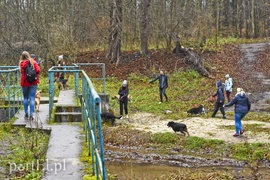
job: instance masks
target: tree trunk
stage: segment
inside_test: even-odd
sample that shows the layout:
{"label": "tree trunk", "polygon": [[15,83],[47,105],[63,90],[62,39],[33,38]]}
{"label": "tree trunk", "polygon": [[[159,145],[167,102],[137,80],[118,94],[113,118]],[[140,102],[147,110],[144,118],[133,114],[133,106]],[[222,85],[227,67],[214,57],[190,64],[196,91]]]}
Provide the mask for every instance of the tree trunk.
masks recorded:
{"label": "tree trunk", "polygon": [[173,51],[173,53],[176,53],[180,55],[180,57],[185,57],[184,59],[185,63],[190,64],[199,74],[203,76],[210,77],[210,75],[208,71],[204,68],[203,61],[194,51],[191,51],[187,48],[182,48],[180,41],[178,36],[175,36],[174,39],[176,46]]}
{"label": "tree trunk", "polygon": [[140,39],[141,43],[140,48],[140,52],[142,56],[146,56],[148,53],[148,46],[149,30],[149,22],[150,16],[149,18],[150,1],[152,0],[144,0],[142,4],[142,9],[141,26],[141,34]]}
{"label": "tree trunk", "polygon": [[220,12],[219,7],[219,0],[216,0],[216,28],[215,43],[216,47],[218,43],[218,39],[219,27],[219,10]]}
{"label": "tree trunk", "polygon": [[109,48],[107,56],[111,63],[116,63],[117,66],[121,58],[121,47],[122,29],[122,0],[113,0],[111,3],[110,20],[110,24],[109,43]]}

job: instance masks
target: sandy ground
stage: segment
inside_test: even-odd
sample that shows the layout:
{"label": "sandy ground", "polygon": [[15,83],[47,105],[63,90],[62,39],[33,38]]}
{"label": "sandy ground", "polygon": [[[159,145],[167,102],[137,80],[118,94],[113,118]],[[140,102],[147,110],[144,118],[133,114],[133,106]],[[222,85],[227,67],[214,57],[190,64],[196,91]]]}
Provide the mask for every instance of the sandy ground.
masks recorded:
{"label": "sandy ground", "polygon": [[[263,132],[258,132],[254,133],[245,128],[245,133],[239,137],[233,137],[233,134],[235,134],[235,130],[231,130],[225,127],[228,126],[234,126],[234,122],[233,117],[227,117],[227,119],[222,119],[221,117],[211,118],[192,117],[185,119],[173,120],[176,122],[180,122],[186,124],[189,132],[190,136],[195,136],[210,139],[216,139],[223,140],[228,143],[254,143],[258,142],[263,143],[270,143],[270,134]],[[129,124],[132,128],[144,131],[155,133],[162,132],[162,133],[166,132],[170,132],[175,133],[172,129],[167,126],[167,123],[172,119],[161,119],[161,117],[148,113],[138,113],[131,115],[130,119],[119,120],[118,123],[125,123]],[[260,127],[270,128],[270,123],[266,123],[257,121],[242,121],[243,127],[247,124],[262,124]]]}

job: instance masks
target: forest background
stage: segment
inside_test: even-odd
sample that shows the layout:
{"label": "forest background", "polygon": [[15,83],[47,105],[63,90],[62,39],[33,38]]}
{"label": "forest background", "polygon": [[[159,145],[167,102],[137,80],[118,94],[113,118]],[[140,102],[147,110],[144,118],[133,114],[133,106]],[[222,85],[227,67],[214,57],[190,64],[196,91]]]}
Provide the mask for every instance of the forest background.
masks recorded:
{"label": "forest background", "polygon": [[149,56],[149,50],[156,49],[164,49],[166,53],[170,53],[179,41],[183,47],[196,48],[203,52],[207,50],[216,50],[221,41],[229,40],[233,41],[239,38],[243,38],[247,39],[269,37],[270,33],[270,5],[269,0],[173,0],[60,0],[1,0],[0,5],[0,44],[1,50],[0,55],[0,59],[5,60],[6,65],[17,65],[18,59],[22,51],[26,50],[35,54],[45,60],[45,67],[49,59],[56,60],[59,54],[64,54],[68,65],[77,61],[78,55],[94,50],[100,50],[106,53],[106,57],[109,61],[117,64],[125,60],[122,55],[124,51],[137,51],[143,56]]}

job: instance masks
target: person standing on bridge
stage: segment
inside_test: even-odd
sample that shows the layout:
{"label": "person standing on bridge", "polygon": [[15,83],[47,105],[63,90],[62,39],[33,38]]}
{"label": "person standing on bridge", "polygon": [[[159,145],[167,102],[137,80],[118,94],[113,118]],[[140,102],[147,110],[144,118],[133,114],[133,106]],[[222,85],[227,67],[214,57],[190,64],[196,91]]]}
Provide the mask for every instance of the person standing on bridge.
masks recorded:
{"label": "person standing on bridge", "polygon": [[235,127],[236,133],[232,136],[236,137],[240,136],[239,135],[244,133],[244,131],[242,127],[242,123],[241,121],[250,110],[251,106],[251,104],[248,97],[245,94],[245,93],[242,88],[237,88],[237,93],[235,96],[232,100],[232,101],[224,105],[224,107],[228,107],[234,105],[235,105],[234,115],[235,123]]}
{"label": "person standing on bridge", "polygon": [[[20,84],[22,88],[23,98],[23,102],[24,106],[25,116],[24,115],[25,120],[34,120],[33,115],[35,104],[35,96],[37,88],[37,84],[39,83],[39,76],[37,76],[37,79],[33,82],[28,82],[26,79],[25,68],[27,67],[28,63],[31,63],[32,67],[35,69],[37,74],[40,74],[40,68],[36,61],[30,57],[30,55],[27,51],[23,51],[19,61],[19,66],[21,74]],[[28,114],[28,111],[28,101],[30,101],[30,110]]]}

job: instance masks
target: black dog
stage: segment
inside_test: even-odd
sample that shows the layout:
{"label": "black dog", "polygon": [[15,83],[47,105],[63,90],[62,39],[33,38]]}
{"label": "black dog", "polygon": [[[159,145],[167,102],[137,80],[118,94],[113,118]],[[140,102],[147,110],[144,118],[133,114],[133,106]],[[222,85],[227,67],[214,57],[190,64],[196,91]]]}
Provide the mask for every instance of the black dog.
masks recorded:
{"label": "black dog", "polygon": [[168,122],[167,126],[172,128],[176,134],[177,130],[178,131],[184,134],[185,137],[185,131],[188,135],[189,136],[190,136],[188,131],[187,130],[187,126],[186,125],[182,123],[178,123],[171,121],[169,122]]}
{"label": "black dog", "polygon": [[206,114],[205,111],[204,107],[205,106],[201,105],[200,106],[196,108],[192,108],[187,111],[188,114],[196,114],[194,115],[201,114]]}
{"label": "black dog", "polygon": [[112,125],[114,125],[115,121],[115,119],[119,119],[123,116],[117,116],[119,117],[112,115],[114,114],[112,114],[108,112],[103,112],[105,113],[101,113],[101,118],[106,122],[110,120]]}

